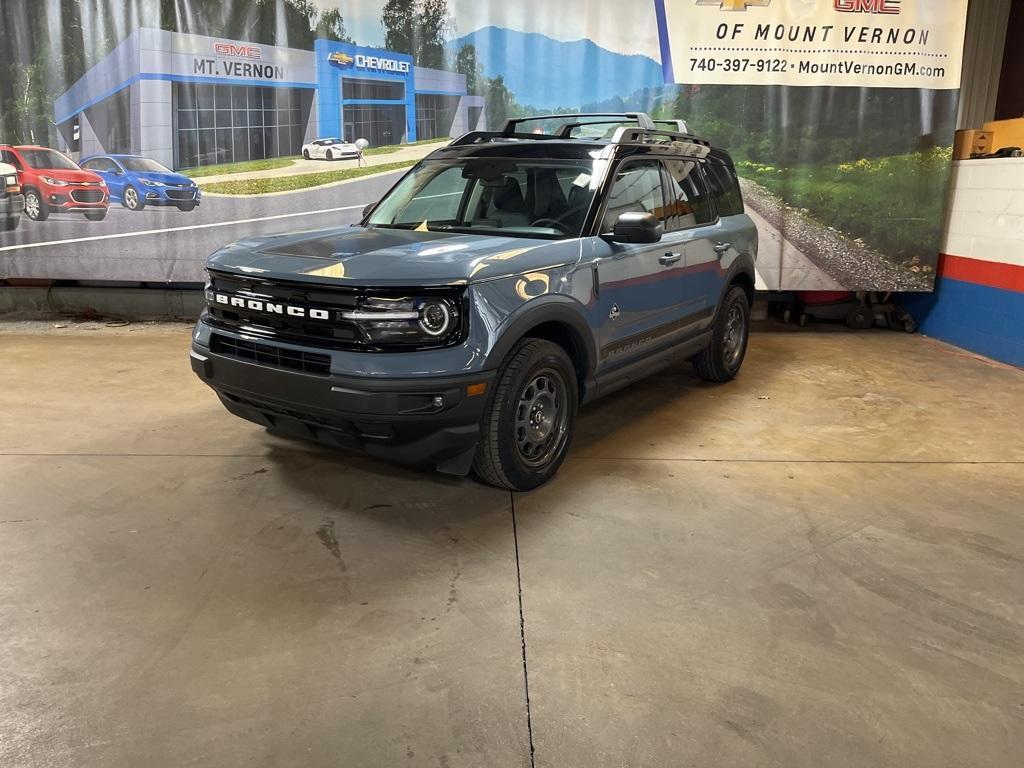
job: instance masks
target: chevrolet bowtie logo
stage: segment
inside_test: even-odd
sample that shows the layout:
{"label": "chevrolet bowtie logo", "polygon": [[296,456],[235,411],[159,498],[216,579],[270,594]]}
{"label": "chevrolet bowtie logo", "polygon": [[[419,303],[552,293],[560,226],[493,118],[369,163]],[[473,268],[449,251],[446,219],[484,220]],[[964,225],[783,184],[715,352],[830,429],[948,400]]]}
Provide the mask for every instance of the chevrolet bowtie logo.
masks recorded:
{"label": "chevrolet bowtie logo", "polygon": [[697,0],[697,5],[707,6],[708,5],[718,5],[721,10],[736,11],[745,11],[749,6],[762,7],[768,6],[772,0]]}

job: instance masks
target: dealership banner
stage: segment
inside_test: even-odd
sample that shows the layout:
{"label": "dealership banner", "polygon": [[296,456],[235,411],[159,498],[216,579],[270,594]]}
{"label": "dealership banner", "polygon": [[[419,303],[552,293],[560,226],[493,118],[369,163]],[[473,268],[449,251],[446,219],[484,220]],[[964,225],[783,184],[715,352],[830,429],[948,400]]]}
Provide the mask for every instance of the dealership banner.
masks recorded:
{"label": "dealership banner", "polygon": [[933,288],[956,117],[967,0],[559,0],[223,0],[4,0],[0,5],[0,179],[0,281],[78,280],[130,285],[202,284],[206,258],[229,243],[351,225],[416,163],[457,136],[500,128],[509,118],[553,113],[644,112],[659,120],[678,120],[732,155],[740,178],[746,210],[759,231],[758,286],[775,290],[929,291]]}
{"label": "dealership banner", "polygon": [[823,86],[959,89],[968,0],[689,0],[657,0],[663,63],[668,81],[695,84],[772,84],[794,86]]}

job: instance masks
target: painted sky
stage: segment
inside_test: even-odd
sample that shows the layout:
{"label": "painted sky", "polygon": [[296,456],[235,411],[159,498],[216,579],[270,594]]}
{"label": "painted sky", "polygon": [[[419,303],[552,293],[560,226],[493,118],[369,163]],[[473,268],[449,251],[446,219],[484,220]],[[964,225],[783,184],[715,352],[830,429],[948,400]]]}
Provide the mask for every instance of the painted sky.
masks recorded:
{"label": "painted sky", "polygon": [[[455,19],[454,37],[459,37],[487,26],[498,26],[525,32],[536,32],[561,41],[589,39],[603,48],[625,54],[643,54],[660,61],[659,47],[652,0],[489,0],[448,0],[449,8]],[[336,7],[341,10],[351,34],[361,44],[380,46],[384,42],[379,16],[385,0],[320,0],[324,8]]]}

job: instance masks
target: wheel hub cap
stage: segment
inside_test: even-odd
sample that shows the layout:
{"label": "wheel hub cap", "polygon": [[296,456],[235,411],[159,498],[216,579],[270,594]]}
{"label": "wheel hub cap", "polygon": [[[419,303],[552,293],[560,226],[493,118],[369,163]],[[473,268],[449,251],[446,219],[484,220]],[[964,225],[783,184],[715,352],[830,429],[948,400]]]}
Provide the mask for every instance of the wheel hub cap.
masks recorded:
{"label": "wheel hub cap", "polygon": [[556,455],[566,431],[566,413],[564,405],[564,384],[555,372],[546,370],[535,375],[522,391],[517,405],[515,430],[517,450],[521,459],[529,466],[537,467],[546,464]]}
{"label": "wheel hub cap", "polygon": [[746,327],[743,313],[739,306],[734,306],[729,309],[726,319],[723,349],[724,362],[731,367],[737,362],[742,352],[746,334]]}

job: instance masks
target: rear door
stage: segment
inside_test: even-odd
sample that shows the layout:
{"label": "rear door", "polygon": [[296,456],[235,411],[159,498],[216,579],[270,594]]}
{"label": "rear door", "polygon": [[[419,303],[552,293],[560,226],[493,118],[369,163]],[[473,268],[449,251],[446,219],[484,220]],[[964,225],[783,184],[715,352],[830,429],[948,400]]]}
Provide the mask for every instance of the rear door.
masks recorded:
{"label": "rear door", "polygon": [[[664,241],[654,244],[620,244],[599,240],[597,244],[599,285],[602,323],[601,334],[601,367],[605,372],[636,361],[671,343],[680,335],[683,298],[673,277],[674,270],[681,270],[683,258],[671,242]],[[642,211],[652,213],[664,223],[666,215],[665,180],[662,162],[657,159],[627,159],[618,167],[608,198],[601,226],[602,233],[611,232],[618,217],[625,212]]]}
{"label": "rear door", "polygon": [[728,247],[723,241],[722,228],[699,161],[691,158],[665,160],[666,176],[667,207],[665,244],[683,257],[674,276],[673,288],[678,291],[681,304],[681,323],[685,336],[693,335],[703,330],[711,323],[724,280],[721,260]]}

